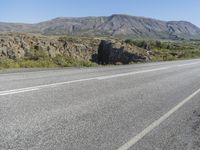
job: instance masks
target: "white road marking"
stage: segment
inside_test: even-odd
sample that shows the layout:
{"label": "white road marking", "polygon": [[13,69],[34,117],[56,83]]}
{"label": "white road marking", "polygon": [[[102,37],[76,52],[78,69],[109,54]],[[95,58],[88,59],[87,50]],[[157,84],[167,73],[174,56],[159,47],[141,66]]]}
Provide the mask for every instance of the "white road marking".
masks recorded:
{"label": "white road marking", "polygon": [[28,92],[38,90],[40,89],[36,87],[28,87],[30,88],[25,88],[12,90],[4,91],[0,91],[0,96],[8,95],[20,93]]}
{"label": "white road marking", "polygon": [[192,65],[199,64],[198,62],[193,62],[195,63],[191,63],[178,65],[176,66],[181,67]]}
{"label": "white road marking", "polygon": [[84,79],[69,81],[56,83],[43,85],[36,86],[24,88],[17,89],[5,91],[0,91],[0,96],[10,95],[15,94],[28,92],[38,90],[49,87],[53,87],[61,85],[73,83],[87,81],[97,79],[95,78],[87,78],[89,79]]}
{"label": "white road marking", "polygon": [[100,77],[97,77],[98,80],[103,80],[113,78],[127,76],[138,74],[144,73],[157,71],[169,69],[171,67],[163,67],[161,68],[154,69],[148,70],[139,71],[133,72],[124,73],[113,75],[104,76]]}
{"label": "white road marking", "polygon": [[28,92],[38,90],[49,87],[53,87],[61,85],[69,84],[74,83],[87,81],[94,80],[100,80],[112,78],[117,77],[121,77],[130,75],[134,75],[137,74],[150,72],[164,70],[171,68],[169,67],[164,67],[160,68],[148,70],[145,70],[134,72],[125,73],[113,75],[103,76],[90,78],[75,80],[70,81],[62,82],[55,83],[42,85],[30,87],[24,88],[16,89],[5,91],[0,91],[0,96],[2,96],[14,94]]}
{"label": "white road marking", "polygon": [[147,127],[141,132],[131,139],[126,143],[119,148],[117,149],[120,150],[127,150],[133,146],[145,136],[149,133],[154,129],[157,127],[169,117],[179,109],[186,103],[189,101],[195,96],[199,93],[200,93],[200,87],[199,89],[189,96],[174,107],[170,110],[164,115],[162,117],[155,121]]}

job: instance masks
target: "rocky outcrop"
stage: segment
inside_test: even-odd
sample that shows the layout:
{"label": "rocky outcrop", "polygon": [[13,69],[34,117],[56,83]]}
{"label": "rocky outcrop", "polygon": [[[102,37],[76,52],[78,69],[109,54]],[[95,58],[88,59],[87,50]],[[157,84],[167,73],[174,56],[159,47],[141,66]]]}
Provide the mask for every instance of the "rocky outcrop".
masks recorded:
{"label": "rocky outcrop", "polygon": [[98,38],[71,38],[55,36],[45,36],[33,34],[28,34],[13,33],[9,34],[0,34],[0,59],[19,59],[23,58],[28,59],[35,59],[39,56],[43,55],[46,57],[53,58],[58,55],[76,59],[96,62],[102,64],[115,64],[119,63],[126,64],[133,62],[141,62],[148,61],[149,57],[146,50],[140,48],[133,45],[130,45],[121,40],[114,39],[110,41],[106,40],[102,40]]}
{"label": "rocky outcrop", "polygon": [[79,38],[69,38],[53,36],[44,36],[28,34],[18,34],[13,33],[11,34],[4,34],[0,35],[0,58],[6,58],[15,59],[24,58],[36,55],[39,53],[43,53],[50,57],[55,57],[56,55],[60,55],[72,58],[78,59],[91,60],[94,53],[97,53],[98,46],[100,42],[100,40],[99,39]]}
{"label": "rocky outcrop", "polygon": [[138,47],[124,43],[125,42],[112,41],[108,41],[102,40],[99,46],[98,51],[98,63],[101,64],[127,64],[135,62],[145,62],[150,60],[150,58],[146,50],[138,48]]}

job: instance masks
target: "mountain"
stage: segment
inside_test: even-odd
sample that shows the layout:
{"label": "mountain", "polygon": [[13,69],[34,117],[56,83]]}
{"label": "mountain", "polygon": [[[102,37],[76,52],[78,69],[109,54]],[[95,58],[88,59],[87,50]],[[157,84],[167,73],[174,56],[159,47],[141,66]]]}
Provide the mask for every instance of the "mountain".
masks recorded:
{"label": "mountain", "polygon": [[87,36],[110,36],[128,38],[144,38],[167,39],[200,39],[200,29],[196,26],[189,22],[183,21],[163,21],[149,18],[132,16],[126,15],[116,14],[111,16],[105,17],[82,17],[77,18],[71,17],[65,17],[57,18],[47,21],[35,24],[30,24],[8,23],[0,23],[0,32],[24,32],[41,33],[47,35],[62,35],[66,34],[70,35]]}

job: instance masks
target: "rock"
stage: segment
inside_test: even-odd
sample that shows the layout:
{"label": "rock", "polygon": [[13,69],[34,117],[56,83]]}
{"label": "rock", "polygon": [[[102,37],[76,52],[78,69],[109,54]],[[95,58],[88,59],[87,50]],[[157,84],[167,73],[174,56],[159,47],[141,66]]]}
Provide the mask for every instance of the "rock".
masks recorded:
{"label": "rock", "polygon": [[132,62],[145,62],[150,60],[148,54],[144,49],[140,49],[137,47],[131,46],[128,44],[118,42],[116,43],[112,41],[108,41],[102,40],[99,46],[98,51],[98,63],[101,64],[120,64],[120,63],[124,64],[128,64]]}
{"label": "rock", "polygon": [[5,47],[1,47],[0,50],[0,58],[6,58],[7,56],[7,49]]}
{"label": "rock", "polygon": [[16,59],[17,56],[15,52],[13,51],[15,50],[9,49],[7,51],[7,56],[11,59]]}

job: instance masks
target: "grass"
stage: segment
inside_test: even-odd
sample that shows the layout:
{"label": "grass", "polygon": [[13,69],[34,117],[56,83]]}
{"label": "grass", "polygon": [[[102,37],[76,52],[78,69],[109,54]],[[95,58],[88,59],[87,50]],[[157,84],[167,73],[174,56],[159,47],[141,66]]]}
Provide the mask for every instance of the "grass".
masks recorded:
{"label": "grass", "polygon": [[200,58],[200,42],[198,41],[162,41],[138,40],[133,40],[129,39],[125,41],[126,43],[133,44],[139,47],[152,51],[152,53],[151,57],[152,61],[169,61],[174,60],[191,59]]}
{"label": "grass", "polygon": [[48,68],[65,67],[88,67],[95,66],[96,64],[89,61],[82,60],[78,60],[61,56],[58,56],[54,58],[48,58],[35,60],[23,59],[18,59],[14,60],[10,59],[6,59],[0,60],[0,69],[17,68]]}
{"label": "grass", "polygon": [[178,60],[189,59],[193,59],[200,58],[200,50],[172,50],[174,51],[170,50],[154,50],[154,52],[152,56],[152,61],[165,61]]}

